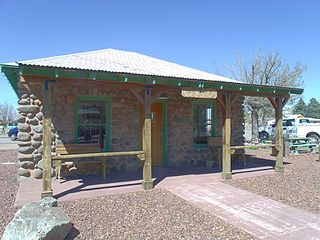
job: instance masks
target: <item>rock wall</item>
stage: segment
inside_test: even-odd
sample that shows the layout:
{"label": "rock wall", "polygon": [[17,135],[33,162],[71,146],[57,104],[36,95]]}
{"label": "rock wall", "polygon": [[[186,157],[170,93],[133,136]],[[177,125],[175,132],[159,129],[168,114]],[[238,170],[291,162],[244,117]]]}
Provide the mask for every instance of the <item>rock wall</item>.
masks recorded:
{"label": "rock wall", "polygon": [[[168,109],[167,126],[167,151],[168,165],[172,167],[178,167],[186,165],[196,165],[200,166],[205,165],[208,160],[215,161],[218,165],[218,156],[217,149],[213,149],[206,147],[195,147],[193,143],[193,129],[192,106],[194,99],[181,97],[180,90],[174,93],[170,93],[167,102]],[[239,97],[232,108],[232,120],[231,143],[233,145],[244,145],[244,118],[243,105],[244,97]],[[221,106],[214,101],[217,101],[212,99],[216,116],[215,136],[222,136],[222,111]],[[241,149],[237,153],[243,152]]]}
{"label": "rock wall", "polygon": [[[17,120],[19,133],[18,134],[18,163],[19,168],[17,172],[19,180],[23,180],[24,178],[33,177],[37,179],[42,179],[43,162],[42,158],[43,148],[42,144],[43,128],[43,121],[42,104],[41,100],[37,96],[26,89],[20,86],[20,99],[18,103],[18,116]],[[55,135],[53,131],[52,136],[53,144],[52,151],[55,152]],[[54,170],[52,168],[52,174],[54,174]]]}

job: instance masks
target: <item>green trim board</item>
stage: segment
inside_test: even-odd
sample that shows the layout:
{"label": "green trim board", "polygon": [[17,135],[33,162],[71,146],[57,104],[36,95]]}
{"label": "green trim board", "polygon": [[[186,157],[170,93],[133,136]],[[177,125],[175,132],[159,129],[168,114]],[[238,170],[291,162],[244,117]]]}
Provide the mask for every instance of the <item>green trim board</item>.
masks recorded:
{"label": "green trim board", "polygon": [[3,65],[0,64],[0,72],[1,72],[5,75],[9,82],[11,86],[14,90],[18,97],[18,88],[19,76],[19,68],[17,66]]}
{"label": "green trim board", "polygon": [[108,96],[77,96],[76,99],[74,113],[74,124],[75,140],[76,144],[78,140],[78,112],[79,102],[82,101],[98,101],[105,102],[106,112],[106,121],[105,145],[103,149],[102,150],[106,152],[106,151],[110,151],[110,126],[111,126],[110,122],[111,118],[110,113],[111,113],[110,104],[110,100]]}
{"label": "green trim board", "polygon": [[[212,107],[211,116],[211,137],[214,137],[216,134],[216,127],[217,119],[216,117],[217,103],[215,99],[211,99],[213,100],[193,100],[192,103],[192,125],[194,125],[194,114],[195,110],[194,109],[196,105],[206,105]],[[193,143],[193,147],[198,148],[206,148],[208,147],[208,143],[200,144]],[[193,142],[193,139],[192,140]]]}
{"label": "green trim board", "polygon": [[167,101],[166,99],[162,99],[158,101],[162,103],[162,159],[162,166],[166,167],[168,166],[167,153]]}
{"label": "green trim board", "polygon": [[97,71],[74,69],[61,68],[45,67],[25,65],[20,64],[20,66],[2,65],[2,72],[5,73],[12,86],[16,89],[16,84],[18,81],[19,74],[16,74],[16,80],[11,74],[14,68],[15,73],[19,73],[23,75],[28,75],[41,76],[49,78],[57,78],[80,79],[92,80],[111,81],[130,83],[138,83],[142,84],[155,85],[159,84],[163,85],[179,87],[188,87],[200,89],[205,89],[207,88],[226,91],[249,92],[257,94],[264,93],[278,95],[299,94],[303,93],[303,89],[298,88],[280,87],[276,86],[256,85],[244,83],[224,82],[202,80],[190,79],[181,79],[169,77],[142,75]]}

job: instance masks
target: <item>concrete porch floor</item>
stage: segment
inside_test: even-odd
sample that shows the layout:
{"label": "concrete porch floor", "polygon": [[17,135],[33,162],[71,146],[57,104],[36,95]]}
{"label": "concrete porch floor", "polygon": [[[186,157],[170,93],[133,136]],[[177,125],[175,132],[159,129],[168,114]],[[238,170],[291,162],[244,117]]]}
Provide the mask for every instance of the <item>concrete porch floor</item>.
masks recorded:
{"label": "concrete porch floor", "polygon": [[[130,192],[143,191],[141,186],[142,176],[142,170],[130,173],[112,173],[108,175],[106,180],[103,180],[101,176],[88,176],[76,178],[69,178],[58,180],[52,177],[52,186],[54,194],[54,197],[61,201],[65,201],[92,197],[96,197],[108,195],[126,193]],[[215,170],[205,167],[166,168],[156,167],[153,170],[153,179],[155,188],[166,188],[172,186],[177,186],[188,183],[194,183],[198,184],[205,183],[221,182],[221,173]],[[42,188],[42,180],[31,179],[20,183],[15,203],[15,206],[20,206],[32,202],[40,200],[40,195]],[[261,167],[245,168],[233,170],[233,179],[237,179],[265,175],[276,174],[274,171],[272,166],[263,166]]]}
{"label": "concrete porch floor", "polygon": [[[107,175],[107,179],[103,180],[101,176],[88,176],[76,178],[68,178],[60,180],[52,179],[52,185],[54,197],[62,201],[116,194],[139,191],[143,190],[141,186],[142,176],[142,169],[138,170],[140,171],[127,173],[111,173]],[[204,183],[221,181],[221,169],[217,166],[208,168],[204,166],[189,166],[187,167],[176,168],[154,167],[152,173],[155,188],[164,188],[170,186],[178,186],[184,183]],[[232,167],[233,179],[237,179],[257,176],[269,174],[275,174],[273,169],[275,162],[274,160],[261,158],[255,155],[246,154],[247,163],[245,167],[241,161],[232,161]],[[40,200],[40,195],[42,188],[42,180],[31,179],[20,183],[15,203],[15,206],[20,206],[32,202]]]}

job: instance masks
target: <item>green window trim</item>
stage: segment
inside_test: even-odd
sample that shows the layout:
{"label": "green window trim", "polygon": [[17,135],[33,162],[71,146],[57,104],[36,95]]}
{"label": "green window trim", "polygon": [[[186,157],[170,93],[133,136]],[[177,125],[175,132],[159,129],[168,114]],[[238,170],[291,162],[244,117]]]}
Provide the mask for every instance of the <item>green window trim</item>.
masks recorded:
{"label": "green window trim", "polygon": [[102,148],[101,150],[105,152],[110,151],[110,118],[111,120],[110,113],[110,100],[108,96],[77,96],[76,99],[74,113],[74,123],[75,139],[75,143],[78,143],[78,112],[79,102],[82,101],[98,101],[105,102],[106,112],[106,123],[105,143],[103,150]]}
{"label": "green window trim", "polygon": [[167,151],[167,100],[165,99],[161,99],[163,100],[159,100],[162,104],[162,157],[163,159],[162,164],[165,168],[166,167],[168,166]]}
{"label": "green window trim", "polygon": [[[194,122],[195,106],[198,105],[206,105],[212,107],[211,116],[211,132],[210,136],[213,137],[216,135],[216,100],[212,99],[213,100],[196,100],[192,101],[192,126],[196,125],[195,124]],[[196,148],[208,148],[208,144],[206,143],[193,143],[193,147]],[[192,140],[193,142],[193,139]]]}

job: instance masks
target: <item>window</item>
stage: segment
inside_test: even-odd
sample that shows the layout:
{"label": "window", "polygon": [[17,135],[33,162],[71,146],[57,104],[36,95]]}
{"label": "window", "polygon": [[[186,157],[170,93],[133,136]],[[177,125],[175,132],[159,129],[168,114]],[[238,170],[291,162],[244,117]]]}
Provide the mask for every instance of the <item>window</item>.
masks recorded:
{"label": "window", "polygon": [[213,104],[208,102],[195,102],[193,105],[193,143],[196,145],[206,145],[208,142],[208,137],[209,137],[213,136],[214,130],[213,115],[214,117],[213,108]]}
{"label": "window", "polygon": [[107,137],[109,132],[107,128],[108,121],[107,120],[107,102],[104,98],[86,97],[80,97],[77,102],[76,127],[76,131],[77,143],[99,143],[102,150],[108,148]]}
{"label": "window", "polygon": [[300,118],[299,123],[303,124],[310,123],[310,120],[308,119],[301,119]]}
{"label": "window", "polygon": [[283,126],[290,127],[290,126],[294,126],[294,124],[295,120],[293,119],[286,119],[288,120],[283,120]]}

